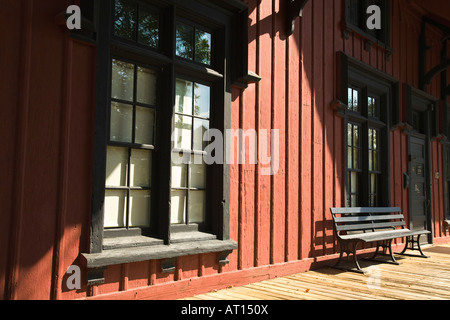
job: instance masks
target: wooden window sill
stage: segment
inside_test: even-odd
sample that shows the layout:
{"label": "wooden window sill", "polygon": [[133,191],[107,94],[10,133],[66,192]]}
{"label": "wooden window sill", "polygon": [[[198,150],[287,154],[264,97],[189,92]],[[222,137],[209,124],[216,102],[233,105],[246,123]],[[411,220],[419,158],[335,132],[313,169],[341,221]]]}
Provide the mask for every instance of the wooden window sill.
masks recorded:
{"label": "wooden window sill", "polygon": [[[172,259],[179,257],[207,253],[223,253],[219,256],[219,263],[226,264],[226,256],[234,250],[238,247],[237,243],[232,240],[223,240],[211,239],[207,236],[207,240],[193,241],[182,241],[181,238],[169,245],[160,244],[148,245],[142,245],[123,247],[105,250],[101,253],[82,253],[81,255],[85,266],[89,269],[95,269],[104,268],[113,265],[153,260]],[[224,253],[228,253],[225,257]]]}

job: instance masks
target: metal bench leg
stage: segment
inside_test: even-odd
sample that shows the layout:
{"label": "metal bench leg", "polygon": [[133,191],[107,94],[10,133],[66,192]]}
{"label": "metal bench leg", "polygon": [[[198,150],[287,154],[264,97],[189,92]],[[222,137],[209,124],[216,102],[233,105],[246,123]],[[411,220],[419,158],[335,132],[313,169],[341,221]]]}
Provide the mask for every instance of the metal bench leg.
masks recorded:
{"label": "metal bench leg", "polygon": [[[397,262],[394,256],[393,257],[392,246],[392,240],[385,240],[387,241],[383,242],[378,241],[376,250],[374,254],[371,258],[366,258],[365,260],[383,263],[393,264],[398,265],[402,264],[398,262]],[[389,257],[391,261],[382,260],[380,259],[376,259],[376,255],[381,255]],[[382,247],[384,252],[380,253],[379,252],[379,248]]]}
{"label": "metal bench leg", "polygon": [[[406,241],[405,246],[402,252],[395,254],[401,255],[415,257],[426,258],[430,258],[429,256],[425,255],[421,248],[420,241],[421,234],[420,236],[420,233],[417,237],[417,240],[414,240],[414,236],[412,236],[406,237]],[[404,253],[408,250],[419,251],[420,253],[420,255],[410,254]],[[417,248],[415,248],[415,244],[417,244]],[[411,246],[410,247],[407,245],[411,244]]]}
{"label": "metal bench leg", "polygon": [[[366,274],[365,273],[361,268],[358,261],[357,254],[356,255],[357,250],[358,242],[352,242],[353,246],[353,247],[352,251],[350,248],[350,244],[344,243],[340,243],[340,256],[338,262],[332,267],[334,268],[358,273],[362,274]],[[341,263],[344,253],[348,254],[347,255],[347,260],[349,260],[350,253],[351,254],[353,254],[354,260],[355,266],[356,264],[356,269],[354,268],[348,268],[340,266],[338,265]]]}

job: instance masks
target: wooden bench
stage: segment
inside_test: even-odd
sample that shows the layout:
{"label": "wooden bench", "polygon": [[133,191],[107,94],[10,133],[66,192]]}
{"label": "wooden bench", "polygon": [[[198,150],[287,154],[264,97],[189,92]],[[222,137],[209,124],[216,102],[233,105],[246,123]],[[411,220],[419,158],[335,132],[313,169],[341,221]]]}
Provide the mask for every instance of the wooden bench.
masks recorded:
{"label": "wooden bench", "polygon": [[[394,257],[392,250],[392,241],[397,238],[406,238],[406,243],[402,252],[395,254],[414,256],[428,258],[423,252],[420,246],[420,237],[431,232],[426,230],[410,230],[405,227],[404,215],[401,213],[401,209],[396,207],[387,207],[385,208],[378,207],[374,208],[331,208],[335,231],[340,247],[340,256],[338,262],[334,267],[360,273],[364,273],[359,264],[356,253],[359,243],[377,243],[375,254],[368,260],[386,263],[399,264]],[[356,268],[343,268],[339,266],[342,260],[344,252],[348,257],[353,253]],[[421,255],[413,255],[404,253],[408,250],[418,250]],[[387,256],[391,260],[379,259],[375,259],[379,255]],[[384,249],[380,253],[380,248]],[[416,241],[413,237],[417,237]]]}

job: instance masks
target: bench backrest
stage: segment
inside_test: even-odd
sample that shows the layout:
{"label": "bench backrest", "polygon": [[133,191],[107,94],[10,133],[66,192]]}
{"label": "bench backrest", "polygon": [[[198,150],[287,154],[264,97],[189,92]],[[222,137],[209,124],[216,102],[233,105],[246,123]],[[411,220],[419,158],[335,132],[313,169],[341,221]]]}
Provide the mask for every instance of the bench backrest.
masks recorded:
{"label": "bench backrest", "polygon": [[337,235],[342,235],[342,233],[355,233],[372,232],[383,229],[395,229],[399,227],[404,228],[405,224],[404,217],[401,213],[401,209],[397,207],[376,207],[372,208],[362,207],[357,208],[330,208],[332,214]]}

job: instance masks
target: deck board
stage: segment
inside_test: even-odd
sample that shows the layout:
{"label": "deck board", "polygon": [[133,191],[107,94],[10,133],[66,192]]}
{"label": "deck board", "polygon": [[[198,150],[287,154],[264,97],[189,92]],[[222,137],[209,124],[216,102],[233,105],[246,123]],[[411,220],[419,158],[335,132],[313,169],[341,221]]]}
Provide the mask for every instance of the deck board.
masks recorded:
{"label": "deck board", "polygon": [[429,247],[424,250],[431,258],[425,259],[414,257],[399,256],[397,260],[403,264],[399,265],[381,264],[365,261],[360,264],[369,273],[364,275],[328,268],[296,274],[284,277],[272,279],[239,287],[234,287],[203,294],[188,298],[183,300],[450,300],[450,244]]}

